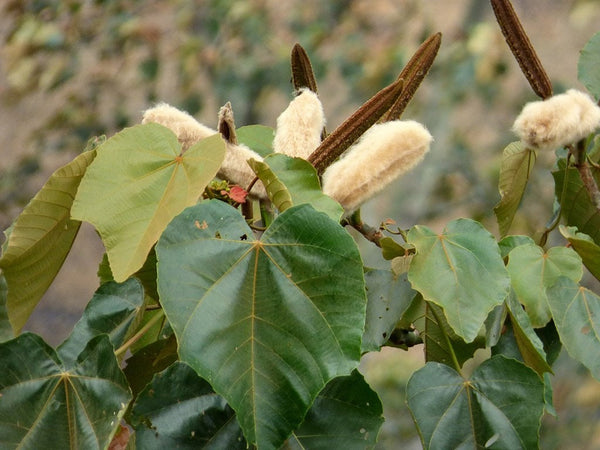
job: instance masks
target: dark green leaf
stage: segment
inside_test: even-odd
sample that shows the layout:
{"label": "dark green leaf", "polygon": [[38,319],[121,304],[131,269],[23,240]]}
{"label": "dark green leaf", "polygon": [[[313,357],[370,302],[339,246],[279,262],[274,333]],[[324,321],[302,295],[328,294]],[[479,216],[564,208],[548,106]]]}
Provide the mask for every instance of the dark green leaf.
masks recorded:
{"label": "dark green leaf", "polygon": [[411,287],[406,275],[394,276],[390,270],[367,270],[365,276],[367,299],[367,307],[365,329],[362,340],[362,352],[377,351],[388,340],[398,321],[410,305],[416,293]]}
{"label": "dark green leaf", "polygon": [[375,445],[379,429],[383,423],[382,406],[378,396],[368,385],[361,374],[355,370],[348,376],[336,378],[329,382],[316,399],[303,422],[288,441],[284,449],[331,449],[360,450],[371,448]]}
{"label": "dark green leaf", "polygon": [[520,141],[511,143],[504,149],[499,181],[499,190],[501,197],[501,201],[493,208],[497,219],[501,236],[505,236],[508,232],[520,203],[531,172],[535,163],[536,155],[534,150],[527,148],[526,149]]}
{"label": "dark green leaf", "polygon": [[138,448],[146,450],[185,449],[236,449],[245,450],[247,446],[233,411],[222,397],[214,393],[209,383],[199,377],[193,369],[181,362],[176,362],[165,370],[155,375],[151,383],[139,394],[132,411],[132,422],[136,431],[136,443]]}
{"label": "dark green leaf", "polygon": [[109,139],[97,150],[97,157],[86,172],[73,203],[72,214],[74,218],[92,223],[98,231],[105,245],[114,279],[121,283],[142,267],[151,249],[171,219],[186,207],[196,203],[206,186],[213,178],[219,169],[225,153],[225,144],[220,135],[214,135],[199,141],[182,154],[182,148],[174,133],[164,126],[154,123],[148,123],[127,128]]}
{"label": "dark green leaf", "polygon": [[77,323],[69,337],[56,349],[62,361],[67,365],[74,360],[92,338],[101,334],[108,334],[112,345],[117,348],[124,343],[126,338],[130,336],[139,323],[144,308],[144,293],[141,283],[136,279],[132,278],[123,283],[109,282],[100,286],[88,304],[81,319]]}
{"label": "dark green leaf", "polygon": [[38,336],[30,333],[25,333],[0,345],[0,360],[4,366],[0,373],[0,445],[2,449],[47,448],[88,450],[106,448],[117,429],[131,397],[125,378],[120,370],[108,338],[105,334],[92,339],[77,359],[76,364],[66,367],[61,362],[57,353]]}
{"label": "dark green leaf", "polygon": [[10,235],[4,245],[0,266],[3,270],[8,287],[7,310],[10,322],[15,333],[19,333],[27,319],[54,279],[70,250],[80,225],[79,221],[71,220],[70,212],[74,197],[85,171],[96,155],[96,151],[88,151],[81,154],[68,164],[57,170],[25,208],[11,228]]}
{"label": "dark green leaf", "polygon": [[7,288],[6,281],[3,274],[0,269],[0,343],[13,338],[14,336],[12,328],[10,324],[6,307],[7,299]]}
{"label": "dark green leaf", "polygon": [[[575,167],[566,169],[563,168],[552,172],[555,182],[555,195],[557,199],[562,200],[561,206],[562,216],[568,225],[577,227],[579,231],[588,235],[600,246],[600,211],[596,208],[584,186],[578,171]],[[590,168],[597,184],[600,182],[600,171],[592,166]],[[563,187],[566,175],[567,181],[563,198]]]}
{"label": "dark green leaf", "polygon": [[556,283],[547,292],[547,296],[557,330],[563,344],[570,356],[577,360],[587,367],[595,378],[600,380],[600,297],[588,289],[581,287],[574,281],[566,277],[560,277]]}
{"label": "dark green leaf", "polygon": [[265,157],[273,152],[273,148],[274,130],[269,127],[261,125],[249,125],[238,128],[236,131],[238,142],[246,145],[260,155]]}
{"label": "dark green leaf", "polygon": [[170,223],[157,245],[158,271],[158,288],[162,305],[178,339],[180,358],[189,364],[221,394],[236,411],[247,440],[260,446],[279,447],[301,421],[317,394],[331,378],[348,374],[358,363],[365,318],[366,303],[362,262],[354,240],[340,225],[307,205],[294,206],[278,216],[258,242],[239,211],[222,202],[208,201],[187,209]]}
{"label": "dark green leaf", "polygon": [[502,258],[506,258],[510,252],[515,248],[521,245],[530,244],[535,244],[535,242],[532,238],[528,236],[518,235],[505,236],[499,243],[499,246]]}
{"label": "dark green leaf", "polygon": [[511,283],[520,303],[524,305],[534,328],[543,327],[551,318],[550,309],[546,301],[545,290],[554,284],[561,275],[566,276],[576,282],[580,280],[583,274],[581,259],[574,250],[564,247],[553,247],[546,252],[540,247],[534,244],[525,244],[517,247],[510,252],[507,268],[511,278]]}
{"label": "dark green leaf", "polygon": [[580,53],[578,64],[578,79],[597,100],[600,99],[600,33],[596,33],[586,44]]}
{"label": "dark green leaf", "polygon": [[393,260],[394,258],[404,256],[406,253],[406,249],[402,245],[398,244],[395,240],[390,237],[384,237],[380,239],[379,244],[381,248],[383,258],[387,260]]}
{"label": "dark green leaf", "polygon": [[536,371],[541,376],[546,372],[552,372],[551,368],[546,361],[546,356],[542,343],[539,338],[535,333],[527,314],[523,309],[520,303],[516,300],[515,296],[512,292],[508,297],[506,303],[507,303],[516,342],[523,360],[525,364]]}
{"label": "dark green leaf", "polygon": [[600,279],[600,247],[595,243],[591,237],[586,234],[578,232],[577,227],[565,227],[561,225],[559,228],[561,233],[569,242],[582,259],[584,264],[596,279]]}
{"label": "dark green leaf", "polygon": [[460,219],[449,223],[443,233],[437,234],[425,226],[415,226],[409,231],[408,240],[417,250],[409,268],[408,277],[414,288],[422,294],[425,300],[430,301],[442,307],[448,323],[457,335],[461,336],[468,344],[476,338],[491,310],[503,302],[508,293],[510,281],[496,242],[492,235],[477,222],[467,219]]}
{"label": "dark green leaf", "polygon": [[407,401],[415,420],[425,449],[488,448],[513,450],[538,448],[540,421],[544,408],[544,385],[535,372],[517,361],[496,355],[482,364],[475,371],[470,380],[466,380],[450,367],[439,363],[428,363],[411,376],[407,386]]}

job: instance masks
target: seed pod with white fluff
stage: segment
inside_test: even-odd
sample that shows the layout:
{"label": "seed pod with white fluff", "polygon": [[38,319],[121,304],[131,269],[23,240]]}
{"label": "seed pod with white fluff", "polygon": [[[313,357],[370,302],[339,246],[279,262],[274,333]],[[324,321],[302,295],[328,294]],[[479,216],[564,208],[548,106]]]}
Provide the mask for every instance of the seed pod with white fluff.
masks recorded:
{"label": "seed pod with white fluff", "polygon": [[600,127],[600,107],[585,93],[572,89],[565,93],[554,96],[542,101],[533,102],[526,104],[521,113],[514,122],[513,130],[525,145],[533,149],[548,150],[553,150],[566,145],[578,142]]}
{"label": "seed pod with white fluff", "polygon": [[215,134],[216,131],[200,123],[189,114],[165,103],[161,103],[143,112],[143,116],[142,123],[157,123],[166,127],[175,133],[184,151],[200,140]]}
{"label": "seed pod with white fluff", "polygon": [[[163,103],[144,111],[142,123],[158,123],[170,129],[175,133],[184,151],[202,139],[214,135],[217,131],[200,123],[187,113],[165,103]],[[232,144],[226,140],[226,151],[224,160],[217,174],[219,178],[225,179],[244,188],[248,187],[255,175],[247,162],[251,158],[262,161],[262,157],[243,144]],[[249,194],[256,198],[267,198],[266,192],[261,183],[256,183]]]}
{"label": "seed pod with white fluff", "polygon": [[327,168],[323,175],[323,192],[338,201],[344,208],[347,215],[351,214],[363,203],[381,191],[390,183],[417,165],[429,150],[432,137],[426,128],[416,121],[403,121],[397,120],[374,125],[355,143],[348,150],[342,158]]}
{"label": "seed pod with white fluff", "polygon": [[323,108],[317,94],[306,88],[300,90],[298,95],[292,100],[287,108],[281,114],[277,120],[277,126],[273,143],[274,152],[285,154],[289,156],[307,159],[313,151],[317,148],[321,141],[321,134],[325,124],[325,118]]}

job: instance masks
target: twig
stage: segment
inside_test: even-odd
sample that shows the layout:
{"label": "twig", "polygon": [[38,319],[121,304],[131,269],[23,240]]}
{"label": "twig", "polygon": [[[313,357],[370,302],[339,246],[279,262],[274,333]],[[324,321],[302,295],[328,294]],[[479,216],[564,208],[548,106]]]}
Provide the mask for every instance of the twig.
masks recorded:
{"label": "twig", "polygon": [[383,235],[380,228],[375,228],[363,222],[360,215],[360,210],[356,210],[351,216],[346,219],[346,223],[351,226],[364,236],[368,240],[372,242],[379,247],[381,247],[380,241],[383,237]]}

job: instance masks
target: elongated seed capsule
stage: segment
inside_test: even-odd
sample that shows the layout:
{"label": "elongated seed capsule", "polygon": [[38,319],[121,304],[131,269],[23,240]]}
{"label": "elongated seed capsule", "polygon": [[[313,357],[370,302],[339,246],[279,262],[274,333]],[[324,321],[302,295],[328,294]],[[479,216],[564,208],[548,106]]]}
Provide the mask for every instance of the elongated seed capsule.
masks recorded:
{"label": "elongated seed capsule", "polygon": [[292,49],[291,58],[292,82],[295,89],[299,90],[303,88],[309,88],[313,93],[318,93],[316,80],[314,74],[311,63],[307,54],[303,47],[300,44],[296,43]]}
{"label": "elongated seed capsule", "polygon": [[513,130],[526,145],[531,148],[545,150],[554,150],[569,144],[574,144],[587,136],[600,127],[600,108],[591,97],[580,91],[572,89],[563,94],[556,95],[546,100],[527,103],[514,123]]}
{"label": "elongated seed capsule", "polygon": [[392,106],[381,119],[380,122],[385,122],[399,119],[418,88],[431,67],[438,53],[441,43],[442,34],[438,32],[424,41],[411,58],[397,78],[403,80],[403,88],[402,92]]}
{"label": "elongated seed capsule", "polygon": [[508,44],[510,49],[533,90],[540,98],[545,99],[552,96],[552,86],[547,74],[542,65],[510,1],[508,0],[491,0],[492,5],[497,21]]}
{"label": "elongated seed capsule", "polygon": [[325,124],[325,118],[322,106],[317,94],[304,87],[295,98],[290,103],[277,119],[277,126],[273,143],[273,148],[275,152],[305,159],[318,147],[321,141],[321,133]]}
{"label": "elongated seed capsule", "polygon": [[325,170],[331,164],[386,112],[396,100],[402,91],[403,87],[403,80],[398,80],[377,93],[366,102],[354,113],[328,136],[321,143],[313,152],[308,159],[316,169],[318,174],[322,174]]}
{"label": "elongated seed capsule", "polygon": [[323,192],[336,200],[344,207],[346,215],[351,214],[363,203],[385,188],[388,184],[416,166],[423,158],[429,149],[432,138],[427,129],[419,123],[414,121],[393,121],[375,125],[362,135],[359,141],[355,143],[341,159],[329,166],[323,175]]}
{"label": "elongated seed capsule", "polygon": [[[197,142],[204,138],[214,135],[217,131],[200,123],[187,113],[165,103],[163,103],[144,111],[142,123],[158,123],[170,129],[175,133],[184,151]],[[243,144],[234,144],[226,137],[226,150],[225,157],[217,175],[220,178],[225,179],[244,188],[256,177],[247,162],[251,158],[263,161],[261,156]],[[256,183],[249,194],[255,198],[267,198],[262,183]],[[233,126],[233,118],[231,114],[231,123],[221,119],[219,129]],[[220,119],[229,116],[223,107],[220,112]]]}

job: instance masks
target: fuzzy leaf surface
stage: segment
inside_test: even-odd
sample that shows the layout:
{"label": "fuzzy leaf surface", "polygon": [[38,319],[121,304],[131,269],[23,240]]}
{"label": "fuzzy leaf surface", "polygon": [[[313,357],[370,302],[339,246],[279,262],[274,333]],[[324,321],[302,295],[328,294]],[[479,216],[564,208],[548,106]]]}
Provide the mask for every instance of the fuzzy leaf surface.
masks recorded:
{"label": "fuzzy leaf surface", "polygon": [[500,356],[495,356],[480,365],[474,372],[470,380],[466,380],[453,369],[443,364],[430,362],[413,374],[407,385],[407,401],[417,425],[424,447],[431,450],[453,448],[487,448],[513,450],[518,449],[538,449],[540,423],[544,408],[544,385],[536,373],[518,361]]}
{"label": "fuzzy leaf surface", "polygon": [[4,244],[0,266],[3,270],[8,287],[7,312],[14,332],[19,333],[33,310],[54,279],[61,267],[70,249],[80,227],[80,221],[70,219],[71,206],[79,185],[87,168],[95,158],[96,151],[88,151],[79,155],[71,162],[54,172],[42,188],[28,204],[12,226]]}
{"label": "fuzzy leaf surface", "polygon": [[408,272],[408,277],[414,289],[420,292],[426,301],[432,302],[442,307],[448,323],[455,333],[464,339],[466,343],[472,342],[477,336],[491,310],[503,302],[508,293],[510,281],[497,244],[492,235],[479,223],[469,219],[459,219],[449,223],[441,235],[424,226],[415,226],[409,231],[408,240],[417,250]]}
{"label": "fuzzy leaf surface", "polygon": [[131,397],[128,386],[114,355],[114,351],[107,336],[102,335],[92,339],[73,365],[65,366],[55,351],[38,336],[30,333],[25,333],[0,345],[0,359],[3,363],[3,369],[0,374],[0,447],[4,449],[39,448],[41,443],[46,443],[54,448],[103,449],[107,447],[117,429]]}
{"label": "fuzzy leaf surface", "polygon": [[566,277],[561,277],[547,292],[548,300],[560,339],[571,357],[577,360],[587,367],[596,379],[600,381],[600,297],[592,291],[580,286],[572,280]]}
{"label": "fuzzy leaf surface", "polygon": [[501,236],[505,236],[508,232],[520,203],[536,158],[535,150],[523,147],[522,142],[513,142],[504,149],[499,181],[499,190],[501,197],[500,201],[494,208]]}
{"label": "fuzzy leaf surface", "polygon": [[561,275],[566,276],[576,282],[580,280],[583,274],[583,269],[581,259],[574,250],[564,247],[552,247],[546,252],[540,247],[534,244],[526,244],[513,249],[509,254],[508,271],[511,277],[511,282],[518,299],[525,307],[533,328],[543,327],[551,318],[551,313],[546,298],[546,289],[554,284]]}
{"label": "fuzzy leaf surface", "polygon": [[162,305],[178,339],[180,357],[212,385],[216,392],[224,396],[236,412],[247,441],[266,448],[279,447],[301,421],[317,394],[331,378],[349,374],[358,363],[365,318],[366,301],[362,262],[354,240],[340,225],[308,205],[295,206],[280,214],[258,241],[254,239],[253,233],[237,210],[220,201],[209,201],[190,207],[172,221],[157,244],[158,289]]}
{"label": "fuzzy leaf surface", "polygon": [[225,143],[219,134],[200,140],[181,155],[181,146],[173,132],[159,124],[149,123],[127,128],[109,139],[98,148],[96,158],[84,175],[72,208],[72,218],[92,223],[100,234],[106,249],[114,278],[118,282],[123,282],[143,265],[151,249],[169,222],[186,207],[195,203],[207,185],[217,173],[225,154]]}

